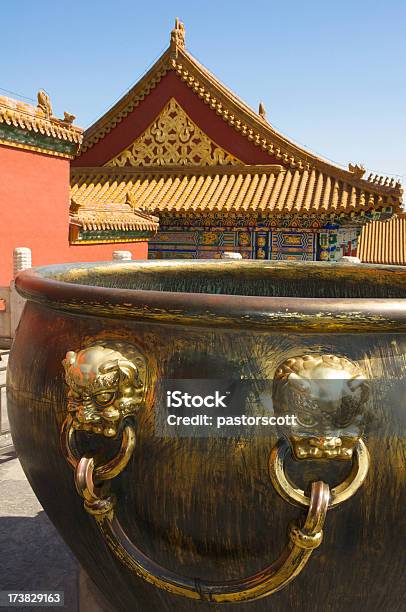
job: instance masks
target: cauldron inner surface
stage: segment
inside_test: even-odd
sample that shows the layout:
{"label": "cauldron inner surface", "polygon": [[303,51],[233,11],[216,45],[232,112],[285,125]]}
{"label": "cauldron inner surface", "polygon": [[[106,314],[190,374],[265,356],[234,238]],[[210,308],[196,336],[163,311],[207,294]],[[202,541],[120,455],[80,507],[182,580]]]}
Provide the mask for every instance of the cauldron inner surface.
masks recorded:
{"label": "cauldron inner surface", "polygon": [[360,264],[347,264],[316,262],[274,262],[209,260],[205,261],[172,261],[137,261],[122,263],[111,262],[61,265],[39,268],[38,273],[43,277],[60,281],[82,285],[131,290],[145,290],[165,292],[199,293],[269,297],[338,298],[406,298],[406,268],[399,266],[391,266]]}

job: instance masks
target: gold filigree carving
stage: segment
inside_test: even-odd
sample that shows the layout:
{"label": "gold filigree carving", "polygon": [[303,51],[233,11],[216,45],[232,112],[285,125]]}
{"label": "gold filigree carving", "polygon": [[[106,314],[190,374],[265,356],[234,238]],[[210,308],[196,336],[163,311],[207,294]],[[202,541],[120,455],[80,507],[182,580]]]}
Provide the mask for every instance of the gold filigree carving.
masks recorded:
{"label": "gold filigree carving", "polygon": [[149,166],[190,165],[194,166],[211,165],[233,165],[243,163],[221,148],[204,133],[189,117],[175,99],[171,98],[167,104],[149,128],[131,144],[129,148],[122,152],[107,163],[106,166]]}

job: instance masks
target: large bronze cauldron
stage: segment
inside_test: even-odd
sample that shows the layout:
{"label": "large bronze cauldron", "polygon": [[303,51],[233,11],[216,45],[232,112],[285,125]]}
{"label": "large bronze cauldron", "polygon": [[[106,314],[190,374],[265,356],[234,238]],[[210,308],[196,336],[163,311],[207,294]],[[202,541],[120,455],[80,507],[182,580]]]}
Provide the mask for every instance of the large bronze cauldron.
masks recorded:
{"label": "large bronze cauldron", "polygon": [[[406,589],[405,548],[406,487],[405,448],[406,268],[342,264],[214,261],[202,262],[174,261],[61,265],[27,271],[17,277],[16,288],[28,300],[9,359],[8,402],[13,438],[24,469],[42,505],[93,580],[118,611],[194,611],[225,608],[253,611],[392,611],[404,609]],[[170,436],[156,428],[162,406],[159,390],[163,380],[271,380],[269,410],[276,416],[292,412],[298,417],[292,427],[269,427],[265,435]],[[250,416],[257,410],[248,400],[243,410]]]}

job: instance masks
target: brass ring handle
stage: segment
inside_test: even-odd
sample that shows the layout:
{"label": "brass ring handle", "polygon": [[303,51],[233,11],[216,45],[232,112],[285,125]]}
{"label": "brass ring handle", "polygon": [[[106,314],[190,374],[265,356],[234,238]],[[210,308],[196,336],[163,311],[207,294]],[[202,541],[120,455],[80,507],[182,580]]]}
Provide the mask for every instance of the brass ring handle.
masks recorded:
{"label": "brass ring handle", "polygon": [[173,594],[199,600],[220,603],[235,603],[245,601],[252,601],[269,595],[283,588],[301,572],[309,559],[313,550],[321,544],[323,535],[322,529],[327,511],[330,497],[328,485],[320,481],[312,484],[311,496],[306,519],[303,526],[293,524],[289,530],[289,540],[283,552],[275,562],[255,574],[243,579],[223,582],[211,582],[179,575],[153,561],[129,540],[114,512],[114,503],[111,498],[103,498],[99,496],[93,480],[95,468],[93,458],[85,456],[79,462],[75,471],[75,481],[78,492],[84,497],[86,510],[93,515],[99,529],[110,549],[128,569],[151,584]]}
{"label": "brass ring handle", "polygon": [[[108,480],[114,478],[120,474],[126,466],[132,454],[135,447],[135,433],[134,429],[131,425],[127,424],[123,428],[121,445],[117,454],[109,461],[95,467],[95,476],[97,480]],[[73,425],[73,420],[69,415],[62,425],[60,438],[62,449],[67,460],[75,471],[81,458],[78,453],[75,447],[74,440],[75,429]]]}
{"label": "brass ring handle", "polygon": [[[285,466],[285,460],[287,456],[291,451],[289,443],[285,438],[280,438],[277,443],[272,449],[269,460],[269,472],[272,483],[275,489],[283,499],[291,504],[308,507],[310,503],[310,497],[306,495],[304,491],[293,484],[286,473]],[[359,439],[356,444],[353,455],[351,471],[347,477],[338,485],[330,490],[330,496],[329,509],[333,508],[352,497],[362,485],[368,473],[370,461],[368,449],[362,439]]]}
{"label": "brass ring handle", "polygon": [[[304,504],[307,508],[307,516],[303,526],[295,524],[290,526],[287,545],[278,559],[272,564],[255,574],[243,579],[223,582],[212,582],[181,576],[159,565],[143,553],[127,536],[115,514],[115,498],[109,495],[106,479],[106,464],[126,466],[131,456],[134,445],[126,445],[122,442],[118,456],[102,466],[102,478],[97,479],[98,470],[93,456],[85,455],[79,460],[75,459],[74,473],[76,489],[83,499],[85,509],[94,519],[105,541],[114,555],[132,572],[155,586],[176,595],[180,595],[193,599],[221,603],[235,603],[243,601],[252,601],[269,595],[284,588],[302,571],[309,559],[313,550],[322,543],[322,529],[328,508],[332,506],[332,499],[328,485],[320,481],[312,484],[310,497],[305,499]],[[69,416],[62,429],[64,440],[63,449],[71,448],[73,439],[72,424]],[[123,439],[132,440],[135,436],[133,426],[126,421],[123,431]],[[271,454],[280,457],[287,452],[285,444],[280,440]],[[281,468],[284,478],[284,464],[282,460]],[[123,453],[124,448],[130,449],[127,454]],[[339,499],[334,505],[343,501]],[[99,479],[101,488],[97,483]]]}
{"label": "brass ring handle", "polygon": [[[135,447],[135,431],[132,421],[145,397],[147,376],[144,357],[135,347],[123,348],[95,345],[78,351],[68,351],[64,363],[66,381],[68,385],[68,415],[62,427],[61,442],[63,453],[74,471],[77,492],[84,500],[84,508],[94,519],[106,543],[114,555],[134,574],[161,589],[196,600],[221,603],[233,603],[256,600],[278,591],[288,584],[302,571],[313,551],[322,542],[322,529],[327,511],[351,497],[363,484],[369,468],[369,454],[361,437],[317,436],[290,435],[290,443],[282,437],[271,451],[269,462],[270,477],[276,491],[287,502],[307,508],[307,516],[304,524],[291,526],[288,533],[288,542],[279,558],[266,568],[246,578],[222,582],[211,582],[179,575],[157,564],[130,541],[115,514],[115,497],[109,494],[110,482],[126,468]],[[283,410],[293,402],[300,408],[303,398],[316,402],[316,412],[324,412],[324,387],[317,384],[317,379],[330,380],[339,372],[339,380],[345,380],[342,397],[350,397],[357,412],[361,411],[367,397],[367,387],[364,376],[357,366],[344,357],[311,354],[288,359],[276,370],[273,393],[275,411]],[[312,484],[310,496],[291,482],[285,471],[285,460],[292,447],[297,459],[306,458],[352,460],[352,468],[348,477],[330,492],[328,485],[321,481]],[[86,454],[82,458],[75,445],[75,431],[83,431],[110,439],[121,435],[121,445],[115,457],[99,465],[97,457]],[[293,389],[288,388],[287,381],[292,381]]]}

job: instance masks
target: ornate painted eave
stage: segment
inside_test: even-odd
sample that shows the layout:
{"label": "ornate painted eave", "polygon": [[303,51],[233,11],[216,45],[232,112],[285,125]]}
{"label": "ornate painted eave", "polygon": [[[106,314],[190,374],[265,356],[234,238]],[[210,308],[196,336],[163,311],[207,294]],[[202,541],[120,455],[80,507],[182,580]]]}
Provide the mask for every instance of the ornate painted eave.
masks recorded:
{"label": "ornate painted eave", "polygon": [[343,181],[331,177],[318,170],[287,169],[280,165],[223,165],[199,167],[160,167],[77,167],[72,169],[71,180],[71,194],[75,201],[87,206],[92,202],[110,202],[123,203],[130,197],[135,204],[152,213],[173,215],[212,212],[231,214],[255,213],[267,217],[295,213],[301,215],[315,214],[336,216],[362,214],[369,212],[396,212],[399,207],[398,200],[389,194],[377,194],[372,190],[360,189]]}
{"label": "ornate painted eave", "polygon": [[83,129],[72,125],[75,116],[65,112],[63,120],[53,116],[52,108],[49,98],[45,92],[41,91],[38,94],[38,106],[34,106],[8,97],[0,96],[0,144],[34,151],[71,159],[75,157],[83,138]]}
{"label": "ornate painted eave", "polygon": [[332,182],[339,181],[359,190],[365,190],[383,198],[387,196],[394,200],[400,205],[403,193],[402,187],[400,183],[386,177],[370,174],[366,180],[362,166],[349,164],[348,170],[335,165],[313,154],[292,142],[272,127],[265,118],[263,110],[257,113],[248,106],[228,88],[218,81],[214,75],[194,58],[185,48],[185,35],[184,26],[177,20],[174,30],[172,30],[170,46],[137,84],[116,104],[102,117],[86,131],[81,151],[84,152],[95,145],[144,100],[151,90],[156,87],[165,74],[171,70],[215,113],[237,131],[258,147],[269,153],[270,157],[280,160],[281,164],[293,171],[320,172],[329,177]]}

